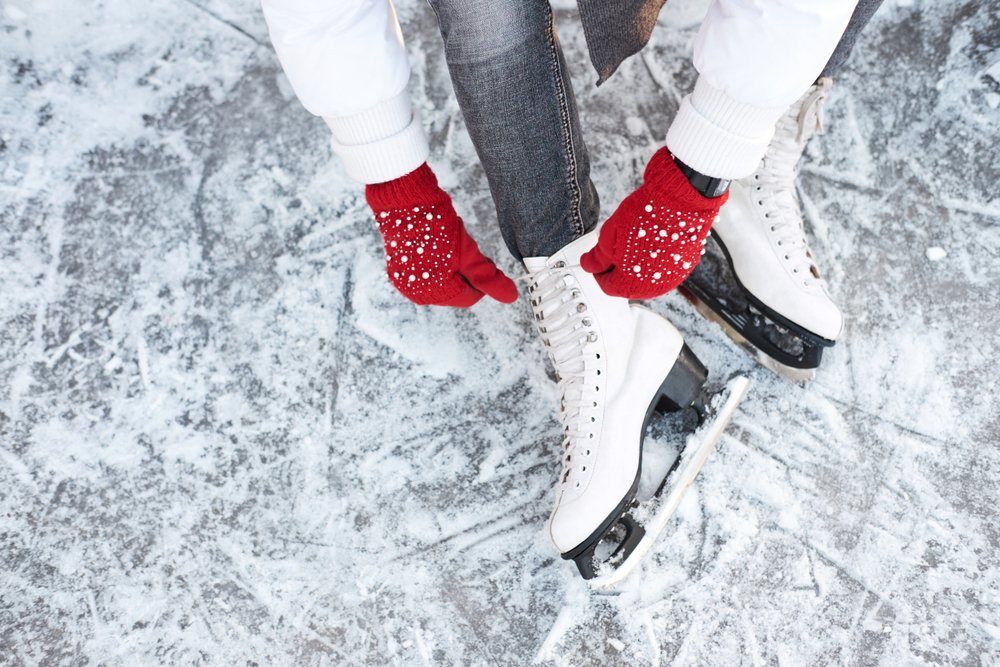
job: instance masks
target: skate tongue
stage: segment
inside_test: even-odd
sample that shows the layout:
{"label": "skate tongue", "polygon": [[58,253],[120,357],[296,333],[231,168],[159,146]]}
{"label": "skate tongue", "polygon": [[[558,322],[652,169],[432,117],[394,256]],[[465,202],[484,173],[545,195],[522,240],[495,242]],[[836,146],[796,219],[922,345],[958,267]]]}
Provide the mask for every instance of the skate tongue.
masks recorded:
{"label": "skate tongue", "polygon": [[551,258],[558,256],[566,265],[573,266],[578,265],[581,256],[595,246],[598,238],[598,230],[596,229],[571,242],[549,257],[524,257],[524,265],[529,272],[535,272],[544,269]]}
{"label": "skate tongue", "polygon": [[524,266],[528,272],[533,273],[544,269],[548,258],[544,257],[528,257],[524,259]]}

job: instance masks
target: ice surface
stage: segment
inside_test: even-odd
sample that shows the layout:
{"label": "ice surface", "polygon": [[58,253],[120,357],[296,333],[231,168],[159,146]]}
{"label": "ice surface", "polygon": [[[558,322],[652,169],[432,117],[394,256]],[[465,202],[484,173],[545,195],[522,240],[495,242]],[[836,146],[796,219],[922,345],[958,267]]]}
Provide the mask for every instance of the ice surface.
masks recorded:
{"label": "ice surface", "polygon": [[[796,388],[758,368],[676,295],[656,302],[719,378],[740,370],[753,376],[754,388],[647,565],[619,597],[593,596],[550,548],[543,529],[560,463],[556,396],[524,302],[509,307],[485,301],[470,311],[414,308],[401,300],[383,276],[377,234],[360,194],[331,155],[326,128],[297,104],[270,48],[258,6],[250,0],[162,2],[19,0],[0,10],[0,663],[14,665],[437,665],[996,664],[1000,655],[1000,411],[995,370],[1000,338],[1000,202],[997,198],[1000,75],[1000,20],[992,3],[889,0],[868,29],[829,101],[826,135],[812,141],[800,184],[814,249],[850,324],[811,386]],[[557,16],[606,213],[634,186],[694,76],[687,58],[704,2],[668,2],[650,47],[597,90],[571,0],[559,0]],[[414,68],[413,94],[433,137],[433,163],[486,252],[517,274],[496,230],[490,195],[451,91],[432,12],[418,0],[397,2]],[[934,246],[948,251],[934,263],[924,253]]]}

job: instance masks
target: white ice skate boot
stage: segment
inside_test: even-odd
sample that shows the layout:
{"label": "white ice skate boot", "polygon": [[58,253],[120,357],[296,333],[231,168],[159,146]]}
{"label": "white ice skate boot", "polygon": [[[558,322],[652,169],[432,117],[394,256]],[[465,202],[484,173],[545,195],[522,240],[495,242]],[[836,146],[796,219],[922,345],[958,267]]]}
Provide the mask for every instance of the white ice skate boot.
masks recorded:
{"label": "white ice skate boot", "polygon": [[649,416],[662,398],[664,410],[690,407],[698,399],[707,371],[684,344],[681,335],[670,323],[645,308],[628,304],[627,300],[606,295],[593,278],[579,267],[580,256],[596,244],[597,231],[574,241],[549,258],[525,258],[529,284],[528,290],[538,329],[557,374],[561,395],[561,419],[564,431],[562,471],[555,506],[548,524],[550,539],[563,558],[574,560],[584,578],[594,577],[594,548],[621,521],[627,534],[619,547],[625,558],[642,536],[642,531],[626,513],[635,498],[640,473],[642,441]]}
{"label": "white ice skate boot", "polygon": [[732,183],[729,198],[713,228],[708,253],[682,290],[705,315],[723,325],[728,334],[751,351],[763,365],[798,382],[813,378],[824,347],[832,346],[843,330],[843,316],[829,294],[804,235],[802,216],[795,188],[796,167],[814,130],[822,132],[822,107],[833,80],[824,77],[796,102],[777,123],[775,134],[756,173]]}

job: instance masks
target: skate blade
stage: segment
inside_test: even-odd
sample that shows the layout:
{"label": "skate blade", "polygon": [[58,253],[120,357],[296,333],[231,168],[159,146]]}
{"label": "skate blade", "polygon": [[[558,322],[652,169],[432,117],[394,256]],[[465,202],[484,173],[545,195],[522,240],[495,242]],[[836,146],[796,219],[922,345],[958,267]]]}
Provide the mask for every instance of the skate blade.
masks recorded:
{"label": "skate blade", "polygon": [[763,352],[749,341],[737,330],[690,290],[685,290],[684,295],[699,313],[706,319],[719,325],[730,339],[751,356],[760,365],[794,383],[804,384],[814,379],[816,375],[816,368],[795,368],[777,361]]}
{"label": "skate blade", "polygon": [[610,573],[588,580],[591,587],[600,590],[612,589],[624,580],[639,564],[652,547],[678,508],[684,494],[709,457],[748,391],[750,384],[749,377],[739,376],[730,381],[723,393],[729,392],[722,405],[715,411],[711,422],[702,426],[689,437],[697,439],[697,444],[683,452],[681,464],[671,475],[666,493],[662,494],[655,514],[649,522],[643,526],[645,534],[628,557]]}

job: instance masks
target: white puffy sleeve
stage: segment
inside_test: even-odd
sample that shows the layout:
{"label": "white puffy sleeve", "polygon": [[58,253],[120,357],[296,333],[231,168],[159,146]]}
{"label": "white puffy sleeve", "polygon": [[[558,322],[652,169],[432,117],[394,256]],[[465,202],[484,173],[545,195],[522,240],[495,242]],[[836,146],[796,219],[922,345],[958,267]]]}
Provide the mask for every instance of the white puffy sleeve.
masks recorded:
{"label": "white puffy sleeve", "polygon": [[714,0],[695,40],[694,63],[699,75],[694,91],[685,98],[667,134],[667,147],[683,162],[702,173],[719,178],[740,178],[753,172],[767,147],[778,119],[815,81],[833,52],[853,13],[858,0]]}
{"label": "white puffy sleeve", "polygon": [[349,175],[364,183],[384,182],[409,173],[425,161],[428,154],[427,138],[406,91],[410,70],[398,21],[390,0],[261,0],[271,39],[281,64],[297,96],[307,110],[323,118],[331,129],[333,148],[342,160]]}

